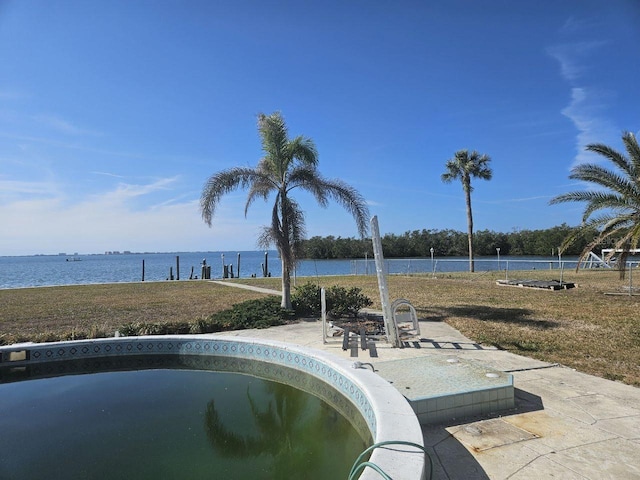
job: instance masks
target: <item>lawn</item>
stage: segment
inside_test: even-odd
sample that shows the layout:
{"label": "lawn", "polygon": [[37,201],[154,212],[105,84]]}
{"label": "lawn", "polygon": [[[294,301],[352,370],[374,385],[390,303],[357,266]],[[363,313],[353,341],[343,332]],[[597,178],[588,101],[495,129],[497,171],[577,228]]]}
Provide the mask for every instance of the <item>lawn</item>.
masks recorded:
{"label": "lawn", "polygon": [[[388,276],[390,299],[406,298],[414,305],[422,322],[423,334],[428,335],[428,323],[445,321],[476,342],[493,345],[511,352],[572,367],[584,372],[640,387],[640,296],[624,294],[629,279],[619,280],[617,272],[601,270],[563,272],[564,281],[576,283],[576,288],[552,291],[496,285],[496,279],[504,277],[504,272],[441,274],[436,278],[429,276]],[[131,322],[192,322],[240,302],[264,296],[247,290],[230,288],[202,281],[180,281],[0,290],[0,343],[93,337],[111,335],[122,325]],[[378,285],[375,276],[342,276],[295,280],[297,286],[311,280],[323,286],[339,285],[358,287],[374,301],[373,308],[380,308]],[[529,272],[509,272],[510,279],[558,279],[559,271],[538,270]],[[257,279],[228,280],[280,289],[280,278]],[[640,272],[634,272],[638,280],[640,285]]]}
{"label": "lawn", "polygon": [[[621,281],[615,271],[595,270],[564,271],[562,280],[575,283],[576,288],[554,291],[504,286],[497,286],[496,280],[505,278],[505,273],[495,272],[440,274],[436,277],[392,275],[388,277],[390,301],[404,297],[414,305],[421,320],[423,334],[428,335],[428,321],[445,321],[476,342],[493,345],[517,354],[572,367],[583,372],[640,386],[640,290],[636,287],[634,296],[628,296],[629,277]],[[360,287],[374,302],[373,308],[381,308],[376,277],[351,276],[347,277],[319,277],[311,280],[323,286],[337,284]],[[523,272],[509,272],[509,279],[560,280],[558,271],[538,270]],[[278,288],[280,279],[252,279],[241,281]],[[635,272],[636,285],[640,286],[640,272]],[[296,279],[298,286],[310,279]]]}
{"label": "lawn", "polygon": [[260,298],[264,295],[247,290],[233,289],[203,281],[150,282],[32,288],[0,290],[0,344],[14,343],[20,341],[48,341],[52,340],[111,336],[124,324],[135,323],[193,322],[246,300]]}

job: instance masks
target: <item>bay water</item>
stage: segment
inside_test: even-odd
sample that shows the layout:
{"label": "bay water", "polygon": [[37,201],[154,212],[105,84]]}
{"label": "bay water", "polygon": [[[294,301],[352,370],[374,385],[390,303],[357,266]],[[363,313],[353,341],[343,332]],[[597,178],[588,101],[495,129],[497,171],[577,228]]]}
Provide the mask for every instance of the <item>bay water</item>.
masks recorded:
{"label": "bay water", "polygon": [[[225,265],[228,273],[236,277],[245,278],[253,276],[262,277],[266,271],[267,275],[281,277],[281,266],[277,251],[245,251],[239,252],[227,251],[221,252],[136,253],[77,255],[47,255],[0,257],[0,289],[64,285],[129,282],[143,281],[143,263],[144,261],[144,281],[160,281],[172,279],[183,281],[202,277],[202,263],[211,267],[211,279],[223,278]],[[294,277],[313,277],[335,275],[375,275],[376,270],[373,258],[325,260],[304,259],[297,264]],[[436,273],[468,271],[468,259],[463,257],[455,258],[418,258],[384,259],[385,274]],[[503,257],[499,259],[495,257],[477,258],[474,263],[476,272],[508,269],[512,270],[557,269],[562,265],[566,268],[575,267],[575,259],[562,259],[561,263],[557,257]]]}

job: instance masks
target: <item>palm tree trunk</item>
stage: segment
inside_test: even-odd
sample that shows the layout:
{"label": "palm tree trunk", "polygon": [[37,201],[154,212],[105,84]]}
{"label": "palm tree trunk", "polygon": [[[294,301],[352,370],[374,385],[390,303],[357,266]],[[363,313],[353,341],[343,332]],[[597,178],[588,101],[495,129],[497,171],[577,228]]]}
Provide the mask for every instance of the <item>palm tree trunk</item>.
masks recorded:
{"label": "palm tree trunk", "polygon": [[465,188],[466,198],[467,214],[468,236],[469,267],[469,272],[474,272],[473,242],[473,223],[471,203],[471,199],[470,188]]}
{"label": "palm tree trunk", "polygon": [[292,310],[291,295],[291,283],[290,266],[281,254],[282,262],[282,283],[281,281],[282,289],[282,296],[281,307],[285,309]]}
{"label": "palm tree trunk", "polygon": [[286,208],[287,202],[286,191],[280,192],[280,222],[281,226],[280,239],[280,253],[282,268],[282,296],[281,307],[285,309],[292,309],[291,296],[291,263],[292,257],[289,227],[289,217]]}

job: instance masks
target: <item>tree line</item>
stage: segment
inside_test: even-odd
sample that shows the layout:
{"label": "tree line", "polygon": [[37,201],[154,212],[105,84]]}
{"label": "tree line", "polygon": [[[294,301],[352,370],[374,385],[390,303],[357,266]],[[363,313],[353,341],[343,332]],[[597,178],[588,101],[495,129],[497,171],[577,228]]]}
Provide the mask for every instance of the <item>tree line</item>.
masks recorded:
{"label": "tree line", "polygon": [[[563,224],[549,229],[531,230],[517,230],[507,233],[485,230],[475,231],[473,238],[475,256],[495,256],[499,247],[501,255],[548,256],[558,254],[558,250],[566,238],[574,234],[578,228]],[[435,256],[468,256],[468,237],[467,233],[450,229],[440,230],[422,230],[408,231],[400,235],[394,234],[386,234],[381,239],[385,258],[430,257],[432,248]],[[366,256],[373,257],[372,243],[370,239],[346,238],[330,236],[325,237],[315,236],[302,242],[302,258],[329,259],[362,258]],[[597,234],[594,228],[593,232],[583,231],[576,241],[563,251],[563,255],[578,256]]]}

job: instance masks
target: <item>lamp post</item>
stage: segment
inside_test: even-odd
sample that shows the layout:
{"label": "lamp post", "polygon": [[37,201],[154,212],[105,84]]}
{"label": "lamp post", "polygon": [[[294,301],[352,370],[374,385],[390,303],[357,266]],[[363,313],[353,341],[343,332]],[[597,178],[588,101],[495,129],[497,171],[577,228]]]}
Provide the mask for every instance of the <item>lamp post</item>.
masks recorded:
{"label": "lamp post", "polygon": [[498,269],[500,272],[500,252],[501,248],[499,247],[496,248],[497,253]]}
{"label": "lamp post", "polygon": [[562,252],[560,247],[558,247],[558,268],[561,268],[562,262]]}
{"label": "lamp post", "polygon": [[434,257],[434,249],[432,246],[430,249],[431,257],[432,275],[433,276],[435,276],[435,272]]}

